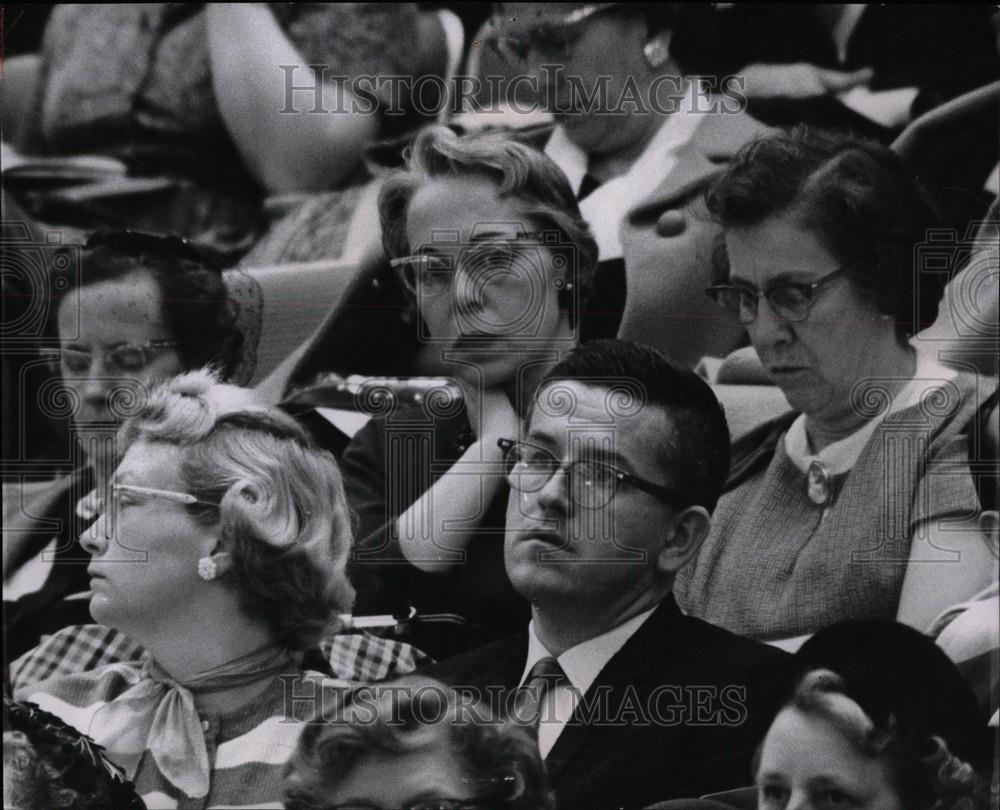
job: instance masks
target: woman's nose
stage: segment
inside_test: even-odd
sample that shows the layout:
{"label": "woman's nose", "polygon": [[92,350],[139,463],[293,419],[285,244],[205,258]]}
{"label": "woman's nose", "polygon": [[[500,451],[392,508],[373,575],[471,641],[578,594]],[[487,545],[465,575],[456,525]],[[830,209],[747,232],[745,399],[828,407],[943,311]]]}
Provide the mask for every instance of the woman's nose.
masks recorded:
{"label": "woman's nose", "polygon": [[110,517],[107,512],[101,512],[92,524],[83,531],[79,538],[80,545],[93,557],[98,557],[106,552],[111,542],[112,532]]}
{"label": "woman's nose", "polygon": [[80,545],[92,556],[99,556],[107,552],[114,536],[114,527],[113,509],[107,508],[108,500],[99,496],[99,489],[89,496],[87,504],[93,511],[94,517],[93,521],[82,533],[79,538]]}
{"label": "woman's nose", "polygon": [[772,346],[791,342],[794,338],[793,325],[774,311],[766,296],[761,296],[757,303],[756,317],[747,327],[748,333],[755,347]]}
{"label": "woman's nose", "polygon": [[102,363],[94,357],[87,372],[82,377],[80,385],[83,396],[90,405],[102,404],[106,401],[109,381]]}

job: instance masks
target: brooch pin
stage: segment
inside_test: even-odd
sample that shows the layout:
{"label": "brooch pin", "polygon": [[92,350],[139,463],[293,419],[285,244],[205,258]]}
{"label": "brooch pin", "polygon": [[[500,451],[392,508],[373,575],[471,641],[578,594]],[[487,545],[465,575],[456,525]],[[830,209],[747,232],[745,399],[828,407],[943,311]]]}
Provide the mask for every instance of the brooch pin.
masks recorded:
{"label": "brooch pin", "polygon": [[813,461],[808,468],[807,477],[807,495],[812,502],[817,505],[824,505],[828,503],[831,495],[830,476],[825,466],[821,463],[817,461]]}

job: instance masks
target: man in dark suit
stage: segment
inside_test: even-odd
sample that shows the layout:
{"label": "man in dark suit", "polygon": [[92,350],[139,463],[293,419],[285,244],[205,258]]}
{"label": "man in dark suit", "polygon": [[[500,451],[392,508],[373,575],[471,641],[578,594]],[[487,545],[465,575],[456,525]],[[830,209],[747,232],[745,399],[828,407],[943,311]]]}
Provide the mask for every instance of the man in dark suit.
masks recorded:
{"label": "man in dark suit", "polygon": [[730,441],[723,411],[708,386],[692,372],[649,347],[620,341],[596,341],[581,345],[551,371],[540,386],[522,440],[502,441],[511,493],[507,513],[504,562],[513,585],[533,606],[528,631],[431,667],[426,673],[486,700],[518,722],[534,725],[559,808],[642,807],[658,800],[689,796],[749,784],[752,750],[765,731],[775,697],[784,684],[787,655],[681,614],[671,594],[675,572],[694,556],[709,527],[711,511],[727,476]]}

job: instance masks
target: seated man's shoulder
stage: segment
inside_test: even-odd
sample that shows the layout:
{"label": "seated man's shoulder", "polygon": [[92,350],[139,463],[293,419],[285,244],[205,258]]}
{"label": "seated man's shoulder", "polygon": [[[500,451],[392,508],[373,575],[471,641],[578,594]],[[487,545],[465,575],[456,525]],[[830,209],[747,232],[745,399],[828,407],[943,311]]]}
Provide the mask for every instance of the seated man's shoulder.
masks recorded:
{"label": "seated man's shoulder", "polygon": [[692,630],[691,636],[694,640],[696,659],[716,671],[736,673],[751,672],[779,674],[789,671],[792,658],[787,652],[756,640],[740,636],[725,629],[693,617],[687,617],[687,621]]}
{"label": "seated man's shoulder", "polygon": [[496,680],[497,674],[509,672],[515,679],[520,677],[527,652],[527,634],[518,634],[467,651],[419,669],[421,674],[441,681],[451,686],[476,685],[490,679]]}

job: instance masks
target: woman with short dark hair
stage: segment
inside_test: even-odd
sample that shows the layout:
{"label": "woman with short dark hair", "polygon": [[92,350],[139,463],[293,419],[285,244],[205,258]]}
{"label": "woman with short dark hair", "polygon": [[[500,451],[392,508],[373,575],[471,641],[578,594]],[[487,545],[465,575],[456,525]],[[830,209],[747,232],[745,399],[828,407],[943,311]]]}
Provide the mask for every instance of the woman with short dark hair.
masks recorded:
{"label": "woman with short dark hair", "polygon": [[714,516],[713,529],[694,564],[680,573],[676,588],[680,604],[690,613],[744,635],[772,641],[797,639],[843,618],[895,618],[923,630],[942,609],[984,589],[995,575],[995,564],[973,521],[979,510],[964,433],[997,381],[943,366],[934,354],[916,349],[907,339],[934,319],[943,281],[940,271],[919,266],[923,248],[937,221],[932,208],[897,156],[886,148],[853,138],[802,129],[752,143],[707,193],[708,208],[724,230],[717,256],[718,283],[707,291],[745,327],[769,377],[782,391],[797,413],[773,419],[736,442],[731,478]]}
{"label": "woman with short dark hair", "polygon": [[959,672],[932,640],[914,630],[891,621],[848,621],[820,631],[801,648],[794,661],[798,681],[788,700],[777,714],[757,754],[755,769],[759,810],[783,810],[794,807],[849,807],[867,810],[977,810],[987,807],[986,794],[994,733],[985,725],[973,695]]}
{"label": "woman with short dark hair", "polygon": [[110,474],[117,459],[115,432],[120,421],[142,406],[151,385],[180,372],[211,364],[224,378],[245,383],[253,369],[253,345],[221,271],[207,256],[177,236],[127,231],[95,233],[81,250],[69,249],[53,258],[48,293],[59,346],[46,350],[55,372],[39,385],[35,406],[44,414],[72,421],[68,445],[57,455],[73,462],[74,471],[17,502],[18,490],[5,491],[4,616],[9,661],[37,645],[42,635],[68,625],[89,622],[85,601],[65,598],[87,589],[86,556],[76,539],[93,517],[85,496]]}

